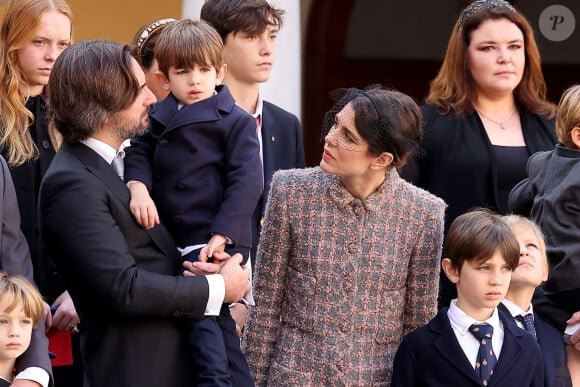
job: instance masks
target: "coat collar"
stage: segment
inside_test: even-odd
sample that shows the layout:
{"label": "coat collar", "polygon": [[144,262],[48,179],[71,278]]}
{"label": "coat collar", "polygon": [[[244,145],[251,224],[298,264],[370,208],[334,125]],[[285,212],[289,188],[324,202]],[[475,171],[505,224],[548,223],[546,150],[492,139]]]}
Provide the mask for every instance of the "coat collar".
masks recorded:
{"label": "coat collar", "polygon": [[329,195],[335,202],[342,211],[354,211],[356,215],[362,214],[361,211],[365,213],[379,213],[387,199],[393,197],[398,186],[401,180],[396,170],[392,169],[386,173],[385,181],[381,185],[374,194],[363,200],[353,197],[346,189],[339,176],[327,174],[331,183],[329,186]]}
{"label": "coat collar", "polygon": [[163,99],[153,106],[150,115],[153,119],[163,125],[167,130],[194,123],[221,120],[222,114],[231,112],[235,106],[235,102],[226,85],[221,85],[216,87],[217,94],[211,97],[187,106],[184,106],[178,110],[178,102],[174,95],[170,93],[167,98]]}

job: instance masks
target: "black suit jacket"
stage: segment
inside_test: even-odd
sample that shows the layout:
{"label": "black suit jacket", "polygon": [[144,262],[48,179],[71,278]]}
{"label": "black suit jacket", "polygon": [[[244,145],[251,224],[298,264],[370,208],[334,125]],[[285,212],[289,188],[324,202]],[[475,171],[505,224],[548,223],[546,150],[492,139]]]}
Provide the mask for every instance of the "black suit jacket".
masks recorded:
{"label": "black suit jacket", "polygon": [[81,348],[85,365],[85,386],[129,387],[134,386],[191,386],[191,364],[184,346],[186,342],[179,317],[203,317],[208,298],[208,284],[205,277],[181,277],[181,261],[170,235],[162,225],[146,231],[136,223],[129,209],[129,191],[107,162],[91,149],[80,143],[64,144],[55,157],[42,182],[40,196],[41,223],[44,241],[62,273],[81,320]]}
{"label": "black suit jacket", "polygon": [[[472,386],[481,386],[481,382],[458,342],[449,321],[447,314],[448,308],[442,308],[434,318],[425,326],[417,329],[405,336],[395,356],[394,363],[394,370],[391,387],[436,386],[444,387],[455,386],[467,387]],[[499,316],[504,328],[504,339],[502,349],[488,387],[497,386],[532,386],[539,387],[543,386],[543,370],[542,357],[537,342],[532,336],[521,329],[507,316],[499,311]]]}
{"label": "black suit jacket", "polygon": [[252,257],[256,257],[257,247],[261,230],[263,216],[270,187],[272,176],[277,170],[299,168],[305,167],[305,159],[302,130],[299,120],[296,116],[267,101],[263,101],[261,134],[262,140],[264,187],[264,191],[254,212],[252,223]]}
{"label": "black suit jacket", "polygon": [[[544,364],[544,387],[571,387],[572,383],[567,366],[567,358],[565,348],[562,339],[562,334],[554,327],[544,321],[534,312],[534,323],[536,331],[536,335],[538,343],[542,352]],[[500,311],[504,312],[507,317],[511,316],[509,310],[501,302],[498,307]]]}

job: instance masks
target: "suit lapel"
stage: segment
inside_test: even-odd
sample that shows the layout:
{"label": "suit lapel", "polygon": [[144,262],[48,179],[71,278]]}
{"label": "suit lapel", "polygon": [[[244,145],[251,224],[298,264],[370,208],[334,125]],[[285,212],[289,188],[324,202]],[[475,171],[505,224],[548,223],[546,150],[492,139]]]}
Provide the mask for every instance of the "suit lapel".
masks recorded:
{"label": "suit lapel", "polygon": [[429,328],[434,332],[440,335],[435,342],[435,346],[440,353],[442,357],[448,361],[449,365],[453,367],[477,384],[481,383],[474,369],[468,360],[460,346],[447,316],[447,312],[448,308],[442,308],[434,319],[429,322]]}
{"label": "suit lapel", "polygon": [[554,371],[557,367],[557,359],[563,356],[558,352],[562,351],[561,337],[558,335],[552,335],[545,322],[534,313],[534,322],[536,330],[536,336],[543,356],[545,377],[546,380],[553,380],[554,376]]}
{"label": "suit lapel", "polygon": [[[93,175],[100,179],[103,183],[111,192],[123,205],[132,217],[129,207],[130,195],[128,190],[125,184],[109,164],[100,156],[89,147],[81,143],[75,143],[73,144],[62,144],[62,150],[71,153],[80,160]],[[176,250],[168,233],[164,227],[157,226],[151,229],[143,229],[149,236],[168,257],[176,256]]]}
{"label": "suit lapel", "polygon": [[263,162],[264,176],[266,180],[265,183],[268,185],[274,170],[275,170],[275,159],[274,159],[278,142],[278,137],[279,125],[275,116],[273,115],[271,110],[266,102],[264,102],[262,112],[262,125],[261,129],[263,156]]}
{"label": "suit lapel", "polygon": [[520,340],[523,334],[528,334],[516,325],[512,317],[507,314],[500,311],[499,314],[504,330],[504,339],[501,351],[491,382],[495,385],[501,385],[501,378],[505,376],[512,368],[515,362],[520,360],[520,356],[522,351]]}

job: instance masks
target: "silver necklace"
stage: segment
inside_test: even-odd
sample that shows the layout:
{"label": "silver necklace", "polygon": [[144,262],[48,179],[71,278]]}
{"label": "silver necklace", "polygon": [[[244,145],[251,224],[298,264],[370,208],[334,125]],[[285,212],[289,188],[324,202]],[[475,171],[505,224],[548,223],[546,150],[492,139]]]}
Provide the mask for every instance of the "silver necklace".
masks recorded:
{"label": "silver necklace", "polygon": [[505,130],[505,125],[510,122],[513,117],[515,114],[517,109],[514,109],[514,110],[510,116],[505,121],[501,122],[495,120],[489,117],[482,112],[478,110],[477,111],[481,116],[490,121],[496,124],[500,127],[501,130]]}

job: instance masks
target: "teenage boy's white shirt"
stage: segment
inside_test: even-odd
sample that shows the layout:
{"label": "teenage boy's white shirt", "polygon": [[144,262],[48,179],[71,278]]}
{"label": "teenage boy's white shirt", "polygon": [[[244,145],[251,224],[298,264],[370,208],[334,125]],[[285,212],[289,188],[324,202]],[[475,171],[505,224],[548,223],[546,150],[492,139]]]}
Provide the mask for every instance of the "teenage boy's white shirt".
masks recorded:
{"label": "teenage boy's white shirt", "polygon": [[470,325],[477,323],[487,323],[493,327],[492,346],[497,359],[499,359],[503,343],[504,335],[503,325],[500,320],[497,308],[495,308],[491,317],[484,321],[478,321],[468,315],[456,305],[457,301],[455,298],[451,303],[447,313],[451,326],[460,345],[463,351],[470,363],[475,368],[480,345],[479,341],[473,335],[469,330]]}
{"label": "teenage boy's white shirt", "polygon": [[[515,317],[519,315],[523,315],[531,313],[533,316],[533,307],[531,303],[529,309],[525,311],[517,305],[505,298],[500,302],[508,309],[508,310],[511,316],[515,318]],[[516,324],[522,329],[525,329],[523,325],[519,320],[515,320]]]}
{"label": "teenage boy's white shirt", "polygon": [[[223,278],[220,274],[213,274],[211,275],[205,275],[209,286],[209,296],[205,311],[205,316],[218,316],[225,297],[225,284]],[[90,148],[103,158],[110,165],[118,152],[114,148],[103,142],[91,137],[80,141],[82,143]]]}

